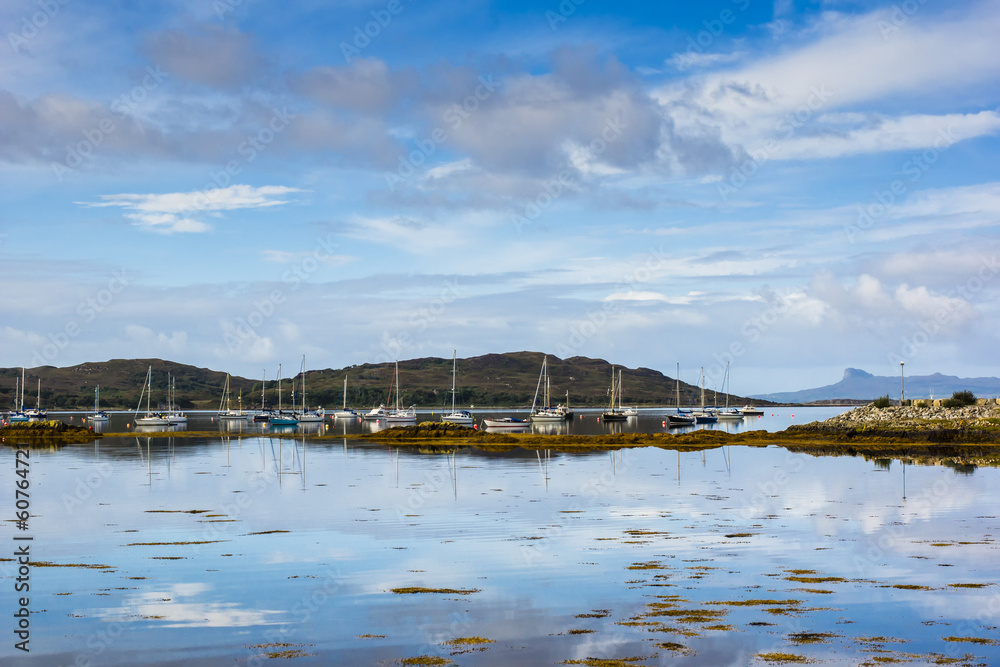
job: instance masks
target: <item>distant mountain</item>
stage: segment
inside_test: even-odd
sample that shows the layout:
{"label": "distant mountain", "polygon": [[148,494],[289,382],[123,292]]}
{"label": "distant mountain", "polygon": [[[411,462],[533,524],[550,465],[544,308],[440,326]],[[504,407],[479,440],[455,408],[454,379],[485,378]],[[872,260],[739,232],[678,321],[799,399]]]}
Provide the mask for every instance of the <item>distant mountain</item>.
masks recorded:
{"label": "distant mountain", "polygon": [[[834,384],[812,389],[757,395],[759,399],[782,403],[804,403],[842,399],[869,400],[885,395],[898,399],[901,391],[901,376],[876,376],[860,369],[846,368],[842,380]],[[921,376],[905,376],[902,381],[906,399],[948,398],[956,391],[970,390],[978,397],[994,397],[1000,395],[1000,377],[962,378],[936,374]]]}
{"label": "distant mountain", "polygon": [[[25,406],[35,407],[39,377],[41,381],[41,407],[52,410],[93,408],[95,385],[101,384],[101,407],[109,409],[135,409],[148,369],[152,365],[152,404],[164,401],[168,371],[174,379],[177,401],[183,409],[213,409],[218,408],[226,373],[157,359],[115,360],[61,368],[46,366],[26,370]],[[486,355],[458,360],[457,403],[461,407],[478,406],[528,407],[532,403],[544,354],[537,351]],[[306,376],[307,400],[310,406],[322,405],[328,408],[341,405],[344,376],[348,377],[347,406],[366,409],[386,401],[393,373],[392,363],[356,365],[340,369],[310,370]],[[565,360],[548,355],[551,403],[565,403],[568,394],[570,405],[598,407],[608,404],[612,365],[604,360],[576,356]],[[402,403],[423,408],[451,407],[452,359],[424,358],[398,362]],[[629,405],[673,405],[675,401],[675,380],[649,368],[624,369],[622,374],[624,402]],[[244,408],[260,407],[262,380],[231,377],[232,407],[241,393]],[[0,369],[0,411],[10,406],[20,368]],[[283,369],[282,402],[288,407],[297,366]],[[269,405],[277,403],[275,369],[268,371],[264,401]],[[681,382],[681,404],[688,407],[696,402],[697,387]],[[741,407],[749,401],[745,397],[732,396],[729,404]]]}

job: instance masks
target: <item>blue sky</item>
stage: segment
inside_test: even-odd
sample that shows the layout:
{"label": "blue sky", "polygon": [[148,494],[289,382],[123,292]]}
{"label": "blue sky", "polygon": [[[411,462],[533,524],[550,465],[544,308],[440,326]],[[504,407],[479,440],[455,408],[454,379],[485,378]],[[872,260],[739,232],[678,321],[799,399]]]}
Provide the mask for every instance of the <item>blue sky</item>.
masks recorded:
{"label": "blue sky", "polygon": [[728,360],[737,394],[790,390],[835,382],[848,365],[881,375],[912,374],[1000,375],[994,352],[1000,267],[996,226],[1000,209],[1000,65],[994,39],[1000,31],[1000,2],[668,2],[639,8],[594,0],[539,3],[332,2],[188,1],[135,3],[16,0],[0,7],[0,281],[0,366],[70,365],[113,358],[160,357],[254,377],[305,356],[310,369],[407,358],[528,350],[655,368],[693,382],[705,366],[708,386],[720,384]]}

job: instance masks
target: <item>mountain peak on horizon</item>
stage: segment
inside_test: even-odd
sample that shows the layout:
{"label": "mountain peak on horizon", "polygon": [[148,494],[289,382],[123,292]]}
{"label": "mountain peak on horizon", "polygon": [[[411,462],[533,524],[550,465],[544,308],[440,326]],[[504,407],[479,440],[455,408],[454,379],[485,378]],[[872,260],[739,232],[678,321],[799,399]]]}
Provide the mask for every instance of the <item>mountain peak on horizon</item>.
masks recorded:
{"label": "mountain peak on horizon", "polygon": [[845,369],[842,381],[859,378],[870,378],[874,377],[872,374],[860,369],[850,367]]}

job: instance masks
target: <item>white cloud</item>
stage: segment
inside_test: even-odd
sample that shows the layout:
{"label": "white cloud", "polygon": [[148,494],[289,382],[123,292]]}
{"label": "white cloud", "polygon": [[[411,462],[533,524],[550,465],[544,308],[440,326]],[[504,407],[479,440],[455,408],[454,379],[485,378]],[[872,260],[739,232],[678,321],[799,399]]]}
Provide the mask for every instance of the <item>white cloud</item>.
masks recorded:
{"label": "white cloud", "polygon": [[229,187],[176,193],[156,194],[122,194],[100,195],[101,202],[76,202],[87,207],[119,207],[137,212],[128,213],[124,216],[135,221],[134,225],[146,230],[165,234],[182,233],[201,233],[211,230],[210,225],[190,217],[192,214],[205,213],[216,216],[222,211],[273,207],[289,203],[282,195],[307,191],[302,189],[282,186],[262,186],[234,185]]}

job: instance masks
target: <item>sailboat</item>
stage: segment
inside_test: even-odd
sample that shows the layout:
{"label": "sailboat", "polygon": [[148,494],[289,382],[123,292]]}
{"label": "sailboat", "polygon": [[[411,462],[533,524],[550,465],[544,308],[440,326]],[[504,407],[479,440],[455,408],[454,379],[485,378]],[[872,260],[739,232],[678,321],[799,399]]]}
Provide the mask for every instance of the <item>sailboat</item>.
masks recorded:
{"label": "sailboat", "polygon": [[[38,378],[38,390],[35,409],[24,411],[24,414],[30,419],[41,419],[47,416],[47,411],[41,409],[40,404],[40,378]],[[23,381],[22,383],[22,412],[23,410]]]}
{"label": "sailboat", "polygon": [[695,417],[681,411],[680,404],[679,375],[679,362],[676,371],[676,380],[675,391],[676,399],[675,414],[666,414],[665,419],[669,427],[681,427],[695,425]]}
{"label": "sailboat", "polygon": [[175,403],[175,378],[168,373],[167,411],[165,415],[170,425],[187,424],[187,417],[179,408]]}
{"label": "sailboat", "polygon": [[342,400],[342,408],[334,413],[334,418],[356,418],[358,415],[356,411],[347,409],[346,406],[346,401],[347,383],[348,379],[345,374],[344,382]]}
{"label": "sailboat", "polygon": [[22,374],[19,383],[17,378],[16,380],[15,390],[10,412],[8,413],[7,420],[8,423],[21,423],[29,421],[28,415],[24,412],[23,405],[23,394],[25,370],[22,366]]}
{"label": "sailboat", "polygon": [[262,373],[261,405],[260,410],[253,416],[252,421],[256,423],[268,422],[273,411],[265,408],[266,369]]}
{"label": "sailboat", "polygon": [[99,410],[99,391],[100,387],[98,384],[95,388],[95,396],[94,413],[85,417],[92,422],[105,422],[109,421],[109,416],[103,411]]}
{"label": "sailboat", "polygon": [[415,405],[405,409],[399,408],[399,389],[398,360],[395,365],[395,383],[396,387],[395,404],[395,408],[387,412],[385,416],[386,422],[390,424],[415,424],[416,420]]}
{"label": "sailboat", "polygon": [[706,410],[705,405],[704,369],[702,367],[701,372],[701,409],[693,413],[695,418],[696,423],[716,423],[718,419],[714,412]]}
{"label": "sailboat", "polygon": [[[547,354],[543,359],[543,361],[529,418],[532,423],[551,423],[564,421],[566,418],[562,412],[557,409],[550,407],[550,382],[547,370]],[[539,391],[543,391],[543,407],[537,407]]]}
{"label": "sailboat", "polygon": [[[151,364],[148,370],[147,375],[134,416],[134,421],[137,426],[152,426],[169,425],[170,423],[166,416],[161,413],[153,413],[150,409],[151,381]],[[146,411],[143,417],[138,416],[142,404],[143,394],[146,398]]]}
{"label": "sailboat", "polygon": [[242,404],[241,395],[240,393],[239,410],[232,410],[230,403],[231,399],[230,388],[230,374],[227,373],[223,392],[217,417],[221,420],[233,421],[246,420],[249,415],[242,410]]}
{"label": "sailboat", "polygon": [[450,423],[465,425],[471,425],[474,421],[473,415],[468,411],[456,411],[455,402],[456,404],[456,384],[457,362],[457,350],[453,350],[453,382],[451,391],[452,395],[452,413],[442,417],[442,421]]}
{"label": "sailboat", "polygon": [[293,413],[283,413],[281,406],[281,366],[279,363],[277,388],[278,398],[278,412],[270,414],[269,421],[270,425],[287,426],[297,425],[299,421]]}
{"label": "sailboat", "polygon": [[612,375],[611,396],[610,409],[602,414],[602,418],[605,422],[614,421],[612,422],[626,421],[627,417],[621,409],[621,371],[619,370],[616,378],[615,368],[612,365]]}
{"label": "sailboat", "polygon": [[744,416],[742,413],[734,408],[732,409],[729,408],[729,363],[727,362],[726,372],[724,382],[724,386],[726,398],[726,405],[725,409],[717,413],[717,418],[722,421],[731,421],[733,422],[742,420]]}
{"label": "sailboat", "polygon": [[308,410],[306,406],[305,371],[305,354],[302,358],[301,378],[302,386],[301,392],[302,396],[301,403],[301,410],[297,415],[299,422],[304,423],[311,423],[322,422],[325,418],[325,411],[321,406],[313,410]]}

